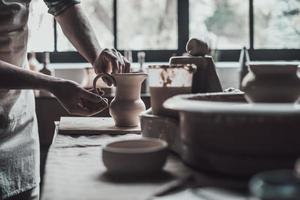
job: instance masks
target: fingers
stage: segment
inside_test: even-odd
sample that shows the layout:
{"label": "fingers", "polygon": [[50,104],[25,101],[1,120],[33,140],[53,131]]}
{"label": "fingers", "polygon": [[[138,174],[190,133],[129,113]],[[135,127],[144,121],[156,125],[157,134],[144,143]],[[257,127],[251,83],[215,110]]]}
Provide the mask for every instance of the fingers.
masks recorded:
{"label": "fingers", "polygon": [[101,111],[105,110],[108,106],[107,100],[103,100],[103,102],[97,102],[99,103],[92,102],[86,99],[82,98],[81,100],[71,107],[67,108],[68,112],[73,115],[84,116],[91,116],[101,112]]}
{"label": "fingers", "polygon": [[108,50],[107,53],[111,58],[116,60],[118,57],[117,53],[119,52],[115,49],[110,49],[112,50]]}
{"label": "fingers", "polygon": [[97,95],[91,92],[84,90],[83,90],[80,95],[81,102],[82,108],[83,113],[81,114],[88,115],[93,115],[100,112],[108,107],[108,101],[100,96]]}
{"label": "fingers", "polygon": [[117,52],[118,57],[119,69],[119,73],[124,73],[125,71],[125,63],[124,58],[121,53]]}
{"label": "fingers", "polygon": [[95,103],[98,103],[103,101],[103,98],[100,96],[92,92],[82,89],[80,92],[79,96],[82,98]]}
{"label": "fingers", "polygon": [[117,60],[111,60],[111,63],[113,67],[112,66],[113,73],[120,73],[120,71],[119,64]]}
{"label": "fingers", "polygon": [[82,99],[82,103],[79,103],[76,108],[75,110],[75,114],[82,116],[91,116],[101,112],[102,111],[108,107],[106,106],[99,106],[99,103],[95,103],[88,101],[86,101]]}
{"label": "fingers", "polygon": [[126,73],[130,72],[130,64],[128,60],[119,52],[115,49],[104,49],[98,57],[94,67],[97,74],[102,73]]}
{"label": "fingers", "polygon": [[89,116],[90,114],[90,113],[87,107],[83,106],[82,103],[78,103],[74,109],[73,110],[73,114],[81,116]]}
{"label": "fingers", "polygon": [[119,65],[120,65],[118,61],[119,60],[118,53],[115,49],[113,49],[111,50],[106,52],[103,65],[104,70],[102,70],[106,73],[119,73],[119,67],[120,69]]}
{"label": "fingers", "polygon": [[102,111],[103,109],[95,111],[96,110],[91,110],[87,107],[81,104],[79,104],[77,105],[70,110],[69,111],[70,114],[80,116],[91,116],[96,114]]}
{"label": "fingers", "polygon": [[130,71],[130,66],[131,66],[129,61],[124,57],[123,58],[125,65],[123,73],[129,73]]}

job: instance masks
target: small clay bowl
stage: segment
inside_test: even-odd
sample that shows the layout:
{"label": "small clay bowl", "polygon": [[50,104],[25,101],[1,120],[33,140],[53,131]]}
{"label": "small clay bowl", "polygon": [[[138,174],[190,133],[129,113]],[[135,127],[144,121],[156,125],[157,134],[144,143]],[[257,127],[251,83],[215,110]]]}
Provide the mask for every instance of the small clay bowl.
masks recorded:
{"label": "small clay bowl", "polygon": [[118,175],[147,175],[157,173],[161,171],[163,167],[166,162],[167,154],[167,143],[163,140],[152,138],[142,138],[144,139],[126,140],[114,142],[107,145],[103,148],[102,158],[105,166],[109,174]]}

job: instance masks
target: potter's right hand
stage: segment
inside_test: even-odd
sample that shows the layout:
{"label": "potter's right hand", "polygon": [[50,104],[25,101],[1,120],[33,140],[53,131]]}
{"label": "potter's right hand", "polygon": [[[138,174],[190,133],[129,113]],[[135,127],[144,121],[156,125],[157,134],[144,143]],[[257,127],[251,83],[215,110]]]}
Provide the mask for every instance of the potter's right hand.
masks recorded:
{"label": "potter's right hand", "polygon": [[107,49],[103,49],[95,61],[93,65],[96,74],[107,73],[109,74],[114,73],[125,73],[130,72],[130,64],[129,62],[121,53],[114,49],[109,49],[105,48]]}
{"label": "potter's right hand", "polygon": [[76,83],[71,81],[63,80],[59,80],[61,81],[56,81],[53,85],[52,90],[51,92],[56,96],[59,101],[68,112],[73,115],[88,116],[95,115],[95,114],[100,112],[105,109],[108,105],[106,100],[105,100],[101,97],[100,96],[86,90],[81,87]]}

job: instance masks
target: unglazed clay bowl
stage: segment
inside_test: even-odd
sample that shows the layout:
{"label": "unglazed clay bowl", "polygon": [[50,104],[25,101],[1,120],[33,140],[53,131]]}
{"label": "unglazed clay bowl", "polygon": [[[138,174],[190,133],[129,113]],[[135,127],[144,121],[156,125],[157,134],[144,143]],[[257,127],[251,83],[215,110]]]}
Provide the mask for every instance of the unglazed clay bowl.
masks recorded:
{"label": "unglazed clay bowl", "polygon": [[206,94],[180,95],[167,100],[164,104],[165,107],[179,112],[180,120],[180,137],[182,141],[183,151],[181,156],[185,163],[197,169],[202,170],[216,171],[225,174],[248,177],[259,172],[263,171],[279,169],[293,168],[295,162],[300,153],[300,136],[299,132],[300,116],[300,105],[291,103],[247,103],[243,93],[210,93]]}
{"label": "unglazed clay bowl", "polygon": [[141,139],[131,140],[126,140],[114,142],[107,145],[103,148],[103,152],[102,157],[104,164],[110,174],[117,175],[144,175],[153,174],[161,171],[163,167],[166,162],[167,154],[167,143],[163,140],[151,138],[145,138]]}

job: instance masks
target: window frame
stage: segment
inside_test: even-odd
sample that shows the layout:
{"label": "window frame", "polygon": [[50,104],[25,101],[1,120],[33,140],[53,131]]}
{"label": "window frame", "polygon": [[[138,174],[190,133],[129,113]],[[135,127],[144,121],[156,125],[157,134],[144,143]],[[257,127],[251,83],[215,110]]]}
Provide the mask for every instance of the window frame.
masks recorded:
{"label": "window frame", "polygon": [[[189,0],[177,0],[178,42],[178,49],[170,50],[133,50],[132,53],[134,62],[138,61],[137,60],[137,52],[142,51],[146,52],[146,62],[167,62],[171,56],[178,55],[182,55],[185,51],[185,45],[189,38]],[[248,48],[251,60],[263,61],[276,60],[300,60],[300,49],[254,49],[254,43],[255,39],[254,36],[255,30],[254,25],[255,21],[254,10],[254,0],[248,0],[249,6],[249,41],[249,48]],[[50,52],[50,56],[51,62],[56,63],[70,63],[87,62],[78,52],[72,51],[57,51],[57,23],[54,19],[54,51]],[[217,49],[216,52],[218,56],[216,59],[218,61],[238,61],[240,52],[240,49]],[[113,14],[114,12],[113,21],[114,47],[123,54],[125,52],[121,49],[117,49],[118,34],[117,31],[117,12],[118,0],[113,0]],[[38,60],[41,56],[42,52],[37,52]]]}

